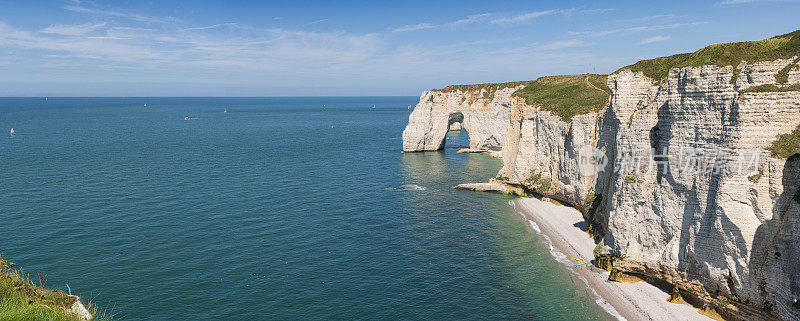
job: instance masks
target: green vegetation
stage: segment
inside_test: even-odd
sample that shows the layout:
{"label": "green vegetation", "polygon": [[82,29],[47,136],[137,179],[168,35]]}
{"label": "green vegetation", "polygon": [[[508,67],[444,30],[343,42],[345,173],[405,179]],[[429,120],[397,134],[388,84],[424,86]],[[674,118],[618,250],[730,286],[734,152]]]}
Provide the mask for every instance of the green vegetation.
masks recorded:
{"label": "green vegetation", "polygon": [[509,181],[511,180],[507,177],[500,175],[499,175],[494,179],[502,181]]}
{"label": "green vegetation", "polygon": [[741,93],[751,93],[774,92],[781,92],[796,91],[800,91],[800,84],[795,84],[788,86],[783,87],[779,87],[773,84],[766,84],[757,86],[742,90],[738,91]]}
{"label": "green vegetation", "polygon": [[565,121],[569,121],[573,116],[585,114],[599,110],[605,106],[611,93],[606,84],[607,75],[584,74],[586,75],[571,75],[542,77],[530,83],[524,88],[515,92],[514,96],[525,98],[527,104],[540,106],[544,110],[550,111],[561,117]]}
{"label": "green vegetation", "polygon": [[[62,291],[46,289],[46,275],[39,275],[39,285],[34,284],[18,268],[14,268],[14,264],[0,258],[0,320],[52,320],[77,321],[82,320],[79,316],[66,310],[74,303],[75,299]],[[89,307],[92,314],[97,315],[96,309]]]}
{"label": "green vegetation", "polygon": [[780,135],[772,144],[768,149],[773,157],[787,159],[795,155],[800,154],[800,124],[792,133],[788,134]]}
{"label": "green vegetation", "polygon": [[538,194],[547,196],[547,192],[550,190],[551,184],[551,180],[548,178],[542,177],[542,173],[537,173],[531,175],[526,181],[527,185],[533,188]]}
{"label": "green vegetation", "polygon": [[778,59],[788,59],[800,54],[800,30],[790,33],[763,40],[743,42],[717,44],[706,47],[692,53],[679,54],[671,56],[640,61],[632,65],[624,67],[617,71],[625,70],[640,71],[653,80],[661,80],[667,77],[669,70],[673,68],[696,67],[705,65],[730,66],[736,67],[743,61],[750,63],[762,61],[772,61]]}
{"label": "green vegetation", "polygon": [[491,92],[494,91],[526,84],[530,83],[532,81],[515,81],[517,82],[497,83],[474,84],[472,85],[451,85],[441,89],[434,89],[433,91],[448,92],[463,91],[461,92],[472,91],[480,91],[486,89]]}
{"label": "green vegetation", "polygon": [[[493,100],[495,96],[496,91],[502,89],[511,88],[530,83],[530,81],[515,81],[517,82],[497,83],[491,83],[468,85],[451,85],[441,89],[436,89],[432,90],[446,93],[459,91],[464,92],[469,92],[480,93],[480,96],[470,97],[469,103],[472,104],[476,99],[481,98],[489,100]],[[465,95],[463,95],[461,103],[463,103],[469,98]]]}
{"label": "green vegetation", "polygon": [[735,85],[739,75],[741,71],[741,70],[735,67],[734,66],[733,74],[729,83]]}
{"label": "green vegetation", "polygon": [[796,59],[790,64],[785,67],[778,72],[775,76],[776,81],[780,84],[784,84],[788,83],[788,74],[791,69],[797,66],[797,62],[800,61],[800,59]]}

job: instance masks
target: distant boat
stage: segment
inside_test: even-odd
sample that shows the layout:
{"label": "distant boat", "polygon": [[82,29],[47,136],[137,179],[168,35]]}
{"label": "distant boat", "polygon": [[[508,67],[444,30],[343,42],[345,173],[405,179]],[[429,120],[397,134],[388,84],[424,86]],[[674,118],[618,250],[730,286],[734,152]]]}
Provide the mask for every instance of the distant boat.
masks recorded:
{"label": "distant boat", "polygon": [[10,134],[12,136],[16,135],[15,134],[15,130],[12,128],[11,127]]}
{"label": "distant boat", "polygon": [[227,109],[224,109],[224,113],[227,113],[228,112]]}
{"label": "distant boat", "polygon": [[183,119],[185,120],[189,120],[190,118],[188,116]]}
{"label": "distant boat", "polygon": [[147,104],[145,102],[144,107],[147,107]]}

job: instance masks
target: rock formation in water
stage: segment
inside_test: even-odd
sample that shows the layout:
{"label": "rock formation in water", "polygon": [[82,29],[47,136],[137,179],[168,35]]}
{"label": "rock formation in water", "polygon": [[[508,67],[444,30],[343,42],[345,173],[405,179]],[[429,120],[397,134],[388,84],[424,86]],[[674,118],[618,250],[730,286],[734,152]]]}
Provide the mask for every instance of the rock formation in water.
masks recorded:
{"label": "rock formation in water", "polygon": [[[598,261],[620,272],[627,273],[658,284],[675,287],[690,303],[714,310],[726,319],[775,318],[787,320],[800,320],[800,127],[800,31],[756,42],[713,45],[692,53],[644,61],[621,69],[607,77],[607,88],[597,85],[598,75],[560,76],[533,82],[452,87],[424,92],[403,133],[403,151],[441,150],[449,125],[459,122],[470,137],[470,149],[500,151],[504,164],[496,180],[572,205],[583,212],[595,236],[603,241],[597,250]],[[600,172],[585,170],[596,157],[608,161]],[[600,95],[607,89],[602,105],[586,96]]]}

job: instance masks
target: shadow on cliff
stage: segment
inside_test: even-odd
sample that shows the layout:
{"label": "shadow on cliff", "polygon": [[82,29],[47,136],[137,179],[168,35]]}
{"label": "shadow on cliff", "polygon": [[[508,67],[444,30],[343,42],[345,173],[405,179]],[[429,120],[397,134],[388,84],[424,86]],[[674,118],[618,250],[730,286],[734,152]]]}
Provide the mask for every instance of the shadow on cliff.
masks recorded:
{"label": "shadow on cliff", "polygon": [[607,195],[613,195],[612,186],[615,176],[614,169],[616,165],[616,138],[618,134],[621,123],[616,113],[612,107],[608,106],[600,121],[601,128],[597,143],[596,148],[603,151],[608,161],[605,168],[599,172],[593,188],[594,198],[590,204],[585,204],[587,207],[583,215],[588,224],[587,230],[594,238],[596,242],[606,237],[606,233],[609,221],[608,210],[611,197],[603,197]]}
{"label": "shadow on cliff", "polygon": [[[741,231],[720,208],[718,199],[722,182],[728,174],[727,167],[708,171],[702,166],[696,169],[701,173],[682,173],[685,183],[678,180],[672,170],[678,164],[669,158],[672,139],[676,130],[684,130],[672,127],[681,120],[676,118],[680,111],[671,109],[668,101],[658,107],[658,123],[651,129],[650,137],[654,160],[657,164],[656,169],[656,179],[659,187],[653,191],[655,203],[666,203],[672,200],[660,200],[661,195],[660,191],[671,192],[680,200],[684,200],[682,212],[682,218],[679,237],[678,270],[687,273],[686,279],[700,281],[709,292],[716,294],[736,294],[736,286],[730,276],[730,269],[735,268],[737,275],[744,275],[745,265],[727,266],[722,253],[748,253],[748,245]],[[725,143],[739,139],[728,135],[738,132],[727,127],[739,125],[739,105],[731,102],[728,110],[722,110],[721,134],[716,137],[704,140],[696,135],[694,143],[703,146],[725,146]],[[710,269],[727,270],[729,276],[724,284],[709,278],[712,274]],[[707,182],[708,188],[704,191],[698,187],[698,182]],[[691,175],[691,187],[686,179]],[[694,237],[690,238],[691,230],[695,230]]]}
{"label": "shadow on cliff", "polygon": [[[752,246],[752,252],[749,267],[752,281],[760,292],[762,302],[756,302],[764,311],[786,315],[790,315],[791,319],[800,320],[800,304],[796,300],[800,299],[800,243],[800,197],[800,154],[796,154],[788,159],[784,165],[782,179],[783,192],[778,198],[774,205],[772,219],[765,221],[757,228]],[[776,296],[770,296],[766,293],[785,293],[788,297]]]}

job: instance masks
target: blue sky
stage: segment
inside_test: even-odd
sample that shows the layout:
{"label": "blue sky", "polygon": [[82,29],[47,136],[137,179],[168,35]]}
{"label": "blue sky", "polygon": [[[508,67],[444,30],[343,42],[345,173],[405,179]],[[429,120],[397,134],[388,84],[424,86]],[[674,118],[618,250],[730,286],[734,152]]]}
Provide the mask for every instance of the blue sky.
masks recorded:
{"label": "blue sky", "polygon": [[0,96],[287,96],[320,95],[415,95],[424,90],[455,84],[528,80],[546,75],[584,73],[608,73],[637,60],[696,50],[711,43],[762,39],[800,29],[800,1],[719,0],[715,1],[661,1],[645,4],[641,1],[438,1],[324,1],[274,1],[255,3],[240,1],[0,1]]}

